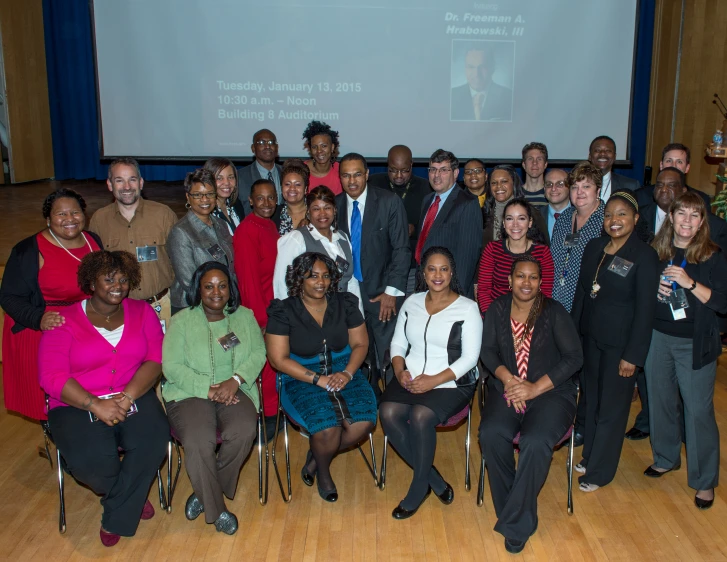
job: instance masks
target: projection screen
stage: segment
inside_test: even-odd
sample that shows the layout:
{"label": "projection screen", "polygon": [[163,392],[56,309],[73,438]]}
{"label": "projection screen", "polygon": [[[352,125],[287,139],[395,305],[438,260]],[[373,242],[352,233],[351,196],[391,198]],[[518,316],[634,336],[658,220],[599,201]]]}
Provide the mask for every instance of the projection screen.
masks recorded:
{"label": "projection screen", "polygon": [[546,142],[552,161],[585,159],[590,140],[601,133],[615,138],[620,160],[627,157],[637,10],[637,0],[502,0],[498,1],[420,0],[268,0],[261,2],[222,0],[96,0],[92,2],[103,157],[130,155],[143,158],[249,157],[252,134],[265,127],[277,134],[281,157],[305,155],[301,135],[310,120],[323,120],[340,132],[341,152],[355,151],[372,158],[385,157],[390,145],[407,144],[417,158],[427,158],[436,148],[443,147],[459,156],[519,160],[522,146],[530,141]]}

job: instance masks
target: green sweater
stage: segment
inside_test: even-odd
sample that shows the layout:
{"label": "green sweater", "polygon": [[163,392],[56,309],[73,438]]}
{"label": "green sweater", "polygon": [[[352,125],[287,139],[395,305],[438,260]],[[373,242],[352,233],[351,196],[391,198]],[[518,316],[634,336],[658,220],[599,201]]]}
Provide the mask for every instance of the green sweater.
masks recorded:
{"label": "green sweater", "polygon": [[182,310],[173,317],[164,339],[163,348],[163,371],[166,382],[163,388],[164,401],[177,401],[193,397],[207,399],[210,386],[230,379],[234,373],[240,376],[244,383],[239,388],[258,408],[259,398],[255,381],[264,365],[266,357],[266,350],[260,329],[251,311],[241,306],[231,315],[225,313],[226,319],[219,322],[226,325],[229,320],[231,331],[237,335],[240,344],[225,353],[231,357],[234,349],[234,370],[228,367],[224,372],[214,372],[220,361],[214,361],[220,346],[210,330],[210,325],[201,306]]}

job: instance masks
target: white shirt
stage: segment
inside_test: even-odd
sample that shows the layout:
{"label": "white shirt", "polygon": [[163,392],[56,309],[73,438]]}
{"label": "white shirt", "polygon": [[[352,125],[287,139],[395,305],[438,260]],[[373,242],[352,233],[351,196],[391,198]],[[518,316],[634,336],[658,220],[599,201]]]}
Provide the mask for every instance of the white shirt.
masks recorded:
{"label": "white shirt", "polygon": [[[288,292],[285,278],[288,266],[292,264],[295,258],[306,252],[305,240],[299,231],[294,230],[278,239],[277,243],[278,251],[274,272],[273,283],[274,297],[278,299],[284,299],[288,297]],[[321,242],[328,256],[335,261],[337,257],[347,259],[338,242],[342,240],[348,241],[346,234],[341,231],[332,232],[332,242],[314,228],[310,232],[313,238]],[[352,275],[346,290],[359,298],[359,307],[363,315],[359,284],[357,280]],[[351,269],[354,264],[350,264]]]}
{"label": "white shirt", "polygon": [[[360,213],[361,223],[363,226],[363,221],[368,190],[368,185],[361,195],[356,199],[351,198],[348,194],[346,194],[347,206],[347,214],[349,229],[351,231],[353,206],[354,201],[358,202],[358,208]],[[405,293],[395,288],[388,285],[385,289],[385,294],[396,297],[405,295]],[[373,298],[379,295],[371,295]],[[363,236],[363,230],[362,232],[362,238]]]}
{"label": "white shirt", "polygon": [[[390,349],[391,358],[398,356],[405,359],[406,365],[413,379],[422,374],[435,375],[449,368],[454,372],[456,378],[461,377],[477,365],[480,351],[483,325],[477,304],[473,300],[460,296],[446,308],[433,316],[426,311],[425,300],[428,291],[411,295],[404,303],[397,317],[397,322]],[[462,330],[462,356],[449,365],[447,346],[453,323],[463,321]],[[435,388],[456,388],[456,381],[448,381]]]}
{"label": "white shirt", "polygon": [[[124,324],[123,324],[114,330],[106,330],[105,328],[94,326],[94,327],[99,333],[111,346],[115,348],[119,343],[122,337],[124,329]],[[83,300],[81,304],[84,313],[86,313],[87,305],[88,300]]]}
{"label": "white shirt", "polygon": [[609,172],[603,176],[602,183],[601,195],[600,197],[603,202],[607,203],[609,198],[611,194],[611,179],[613,173]]}
{"label": "white shirt", "polygon": [[485,88],[485,89],[481,91],[477,91],[470,87],[470,90],[471,96],[473,100],[473,105],[474,103],[474,99],[478,94],[482,94],[482,99],[480,105],[480,109],[483,109],[487,98],[488,92],[488,88]]}
{"label": "white shirt", "polygon": [[654,232],[656,235],[659,231],[666,217],[666,213],[659,207],[657,206],[655,221],[655,228]]}

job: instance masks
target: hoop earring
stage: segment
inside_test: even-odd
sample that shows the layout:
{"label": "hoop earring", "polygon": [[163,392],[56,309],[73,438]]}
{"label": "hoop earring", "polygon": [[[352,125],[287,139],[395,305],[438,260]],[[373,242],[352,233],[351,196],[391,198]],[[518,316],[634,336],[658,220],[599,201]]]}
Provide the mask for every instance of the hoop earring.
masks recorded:
{"label": "hoop earring", "polygon": [[188,211],[191,207],[191,206],[189,202],[188,202],[186,204],[185,202],[185,207]]}

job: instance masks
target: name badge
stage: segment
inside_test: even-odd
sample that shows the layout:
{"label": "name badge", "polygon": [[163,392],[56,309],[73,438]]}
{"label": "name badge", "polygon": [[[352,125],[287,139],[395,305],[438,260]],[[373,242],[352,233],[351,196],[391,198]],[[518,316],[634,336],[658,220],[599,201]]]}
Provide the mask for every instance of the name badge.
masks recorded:
{"label": "name badge", "polygon": [[685,290],[681,288],[671,292],[669,296],[669,304],[674,320],[686,319],[686,310],[689,306]]}
{"label": "name badge", "polygon": [[219,244],[215,244],[205,250],[217,261],[221,261],[225,256],[224,252]]}
{"label": "name badge", "polygon": [[139,263],[154,261],[158,260],[157,246],[145,246],[143,247],[136,247],[136,256]]}
{"label": "name badge", "polygon": [[339,256],[336,259],[336,264],[341,273],[346,273],[347,271],[350,266],[349,262],[343,258]]}
{"label": "name badge", "polygon": [[[98,396],[99,399],[114,399],[120,397],[122,393],[113,393],[105,395]],[[126,414],[127,417],[132,415],[138,412],[138,408],[136,404],[132,404]],[[99,419],[96,415],[89,411],[88,413],[91,423],[99,421]]]}
{"label": "name badge", "polygon": [[581,232],[577,232],[566,235],[564,243],[564,247],[569,248],[567,247],[572,247],[577,246],[579,242],[581,237]]}
{"label": "name badge", "polygon": [[614,257],[613,262],[609,265],[608,270],[622,277],[626,277],[633,266],[633,262],[628,261],[623,259],[619,257]]}
{"label": "name badge", "polygon": [[240,341],[234,332],[231,332],[226,335],[219,338],[217,340],[220,345],[225,352],[235,347],[240,344]]}
{"label": "name badge", "polygon": [[160,323],[164,336],[166,333],[166,320],[162,319],[161,318]]}

